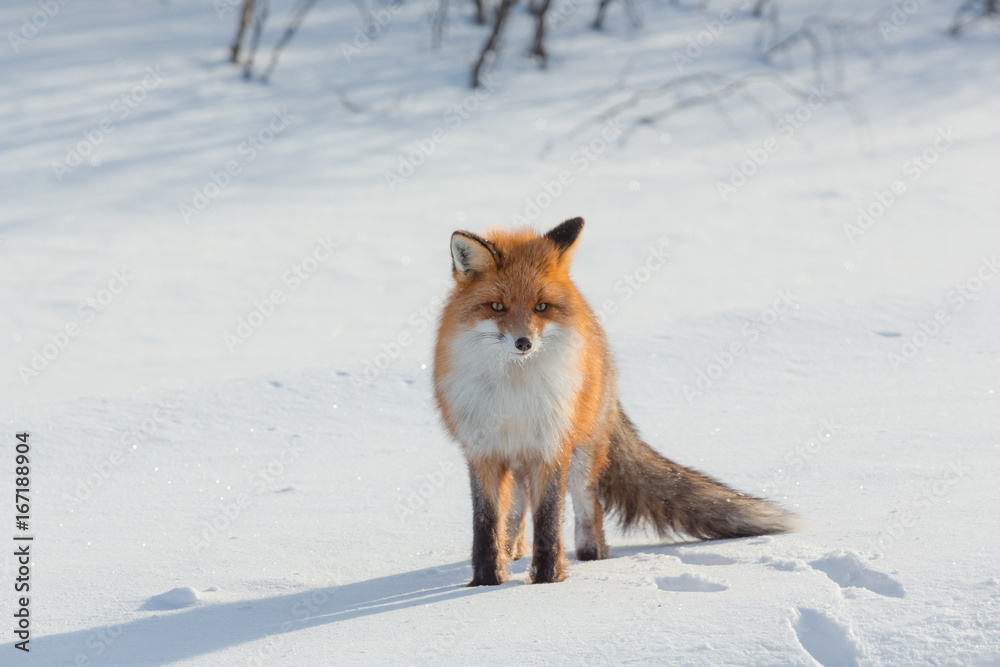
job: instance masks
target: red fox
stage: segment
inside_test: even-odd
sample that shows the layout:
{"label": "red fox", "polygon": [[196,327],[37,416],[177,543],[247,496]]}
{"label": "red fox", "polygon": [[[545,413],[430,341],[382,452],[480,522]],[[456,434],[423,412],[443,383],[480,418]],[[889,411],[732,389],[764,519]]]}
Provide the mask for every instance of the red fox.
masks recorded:
{"label": "red fox", "polygon": [[684,535],[700,539],[738,538],[793,530],[795,516],[767,501],[738,492],[702,474],[664,458],[643,442],[619,403],[615,368],[603,328],[569,277],[570,258],[585,221],[578,217],[562,223],[542,236],[530,230],[494,230],[485,237],[457,230],[450,240],[455,286],[443,309],[437,336],[433,373],[435,398],[447,430],[460,444],[468,463],[473,507],[472,586],[502,584],[507,578],[507,562],[521,558],[527,550],[526,525],[529,505],[533,523],[533,554],[529,573],[532,583],[559,582],[566,577],[568,565],[560,539],[567,486],[573,503],[577,560],[605,559],[609,554],[603,531],[603,510],[616,512],[624,528],[648,523],[662,536]]}

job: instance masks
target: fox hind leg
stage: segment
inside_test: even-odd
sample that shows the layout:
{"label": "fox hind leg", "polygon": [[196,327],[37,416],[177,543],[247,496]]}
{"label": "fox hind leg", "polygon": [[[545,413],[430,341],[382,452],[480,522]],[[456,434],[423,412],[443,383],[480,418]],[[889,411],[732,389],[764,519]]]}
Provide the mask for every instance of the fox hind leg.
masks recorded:
{"label": "fox hind leg", "polygon": [[581,446],[575,449],[572,456],[568,478],[568,485],[573,505],[575,524],[576,556],[579,561],[606,559],[610,553],[605,540],[603,529],[603,513],[602,508],[596,497],[596,488],[597,482],[593,474],[593,457],[588,448]]}
{"label": "fox hind leg", "polygon": [[511,562],[523,557],[527,551],[527,484],[522,471],[515,471],[511,494],[510,508],[507,515],[507,528],[506,555]]}

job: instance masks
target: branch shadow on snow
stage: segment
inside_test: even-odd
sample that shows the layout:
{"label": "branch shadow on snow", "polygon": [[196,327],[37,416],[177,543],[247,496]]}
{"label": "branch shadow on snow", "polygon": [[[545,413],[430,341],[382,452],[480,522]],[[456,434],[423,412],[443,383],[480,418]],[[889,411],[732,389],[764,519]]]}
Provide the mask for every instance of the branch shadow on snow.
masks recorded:
{"label": "branch shadow on snow", "polygon": [[[318,588],[268,598],[217,604],[204,604],[175,611],[151,614],[125,623],[32,638],[30,644],[32,662],[49,665],[128,665],[132,667],[148,667],[165,665],[251,642],[270,640],[262,644],[245,647],[240,663],[267,664],[293,647],[296,632],[308,628],[486,593],[497,588],[489,587],[467,588],[471,570],[466,561],[336,586]],[[6,656],[13,650],[13,643],[0,646]],[[512,567],[512,575],[524,568],[523,561]]]}

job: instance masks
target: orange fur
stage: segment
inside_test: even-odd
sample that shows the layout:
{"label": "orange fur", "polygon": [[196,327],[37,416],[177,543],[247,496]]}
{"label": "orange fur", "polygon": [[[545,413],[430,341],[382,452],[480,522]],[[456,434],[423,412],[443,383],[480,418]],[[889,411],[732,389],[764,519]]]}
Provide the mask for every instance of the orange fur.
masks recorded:
{"label": "orange fur", "polygon": [[603,506],[617,511],[626,526],[645,520],[664,535],[674,531],[697,537],[734,537],[788,530],[790,516],[765,501],[740,494],[712,479],[667,460],[643,443],[619,405],[616,373],[602,326],[569,277],[569,263],[584,220],[576,217],[541,235],[529,229],[493,230],[482,237],[463,231],[452,236],[453,274],[456,284],[442,312],[434,358],[434,395],[447,430],[461,445],[469,464],[474,510],[473,585],[502,583],[506,577],[505,559],[519,556],[524,549],[524,517],[529,505],[535,525],[531,575],[533,582],[557,582],[566,576],[560,526],[567,487],[573,497],[578,559],[601,559],[609,555],[603,532]]}

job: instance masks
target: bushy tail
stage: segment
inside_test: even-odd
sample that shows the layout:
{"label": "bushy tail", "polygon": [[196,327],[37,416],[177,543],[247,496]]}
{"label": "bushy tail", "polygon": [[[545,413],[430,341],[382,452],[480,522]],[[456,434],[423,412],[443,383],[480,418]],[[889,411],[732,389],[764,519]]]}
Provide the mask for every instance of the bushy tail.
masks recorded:
{"label": "bushy tail", "polygon": [[649,524],[662,536],[685,535],[700,539],[725,539],[788,532],[795,528],[796,516],[765,500],[742,494],[699,472],[683,467],[661,456],[640,439],[634,427],[619,406],[620,419],[611,439],[608,465],[599,480],[598,497],[604,509],[616,512],[623,528]]}

